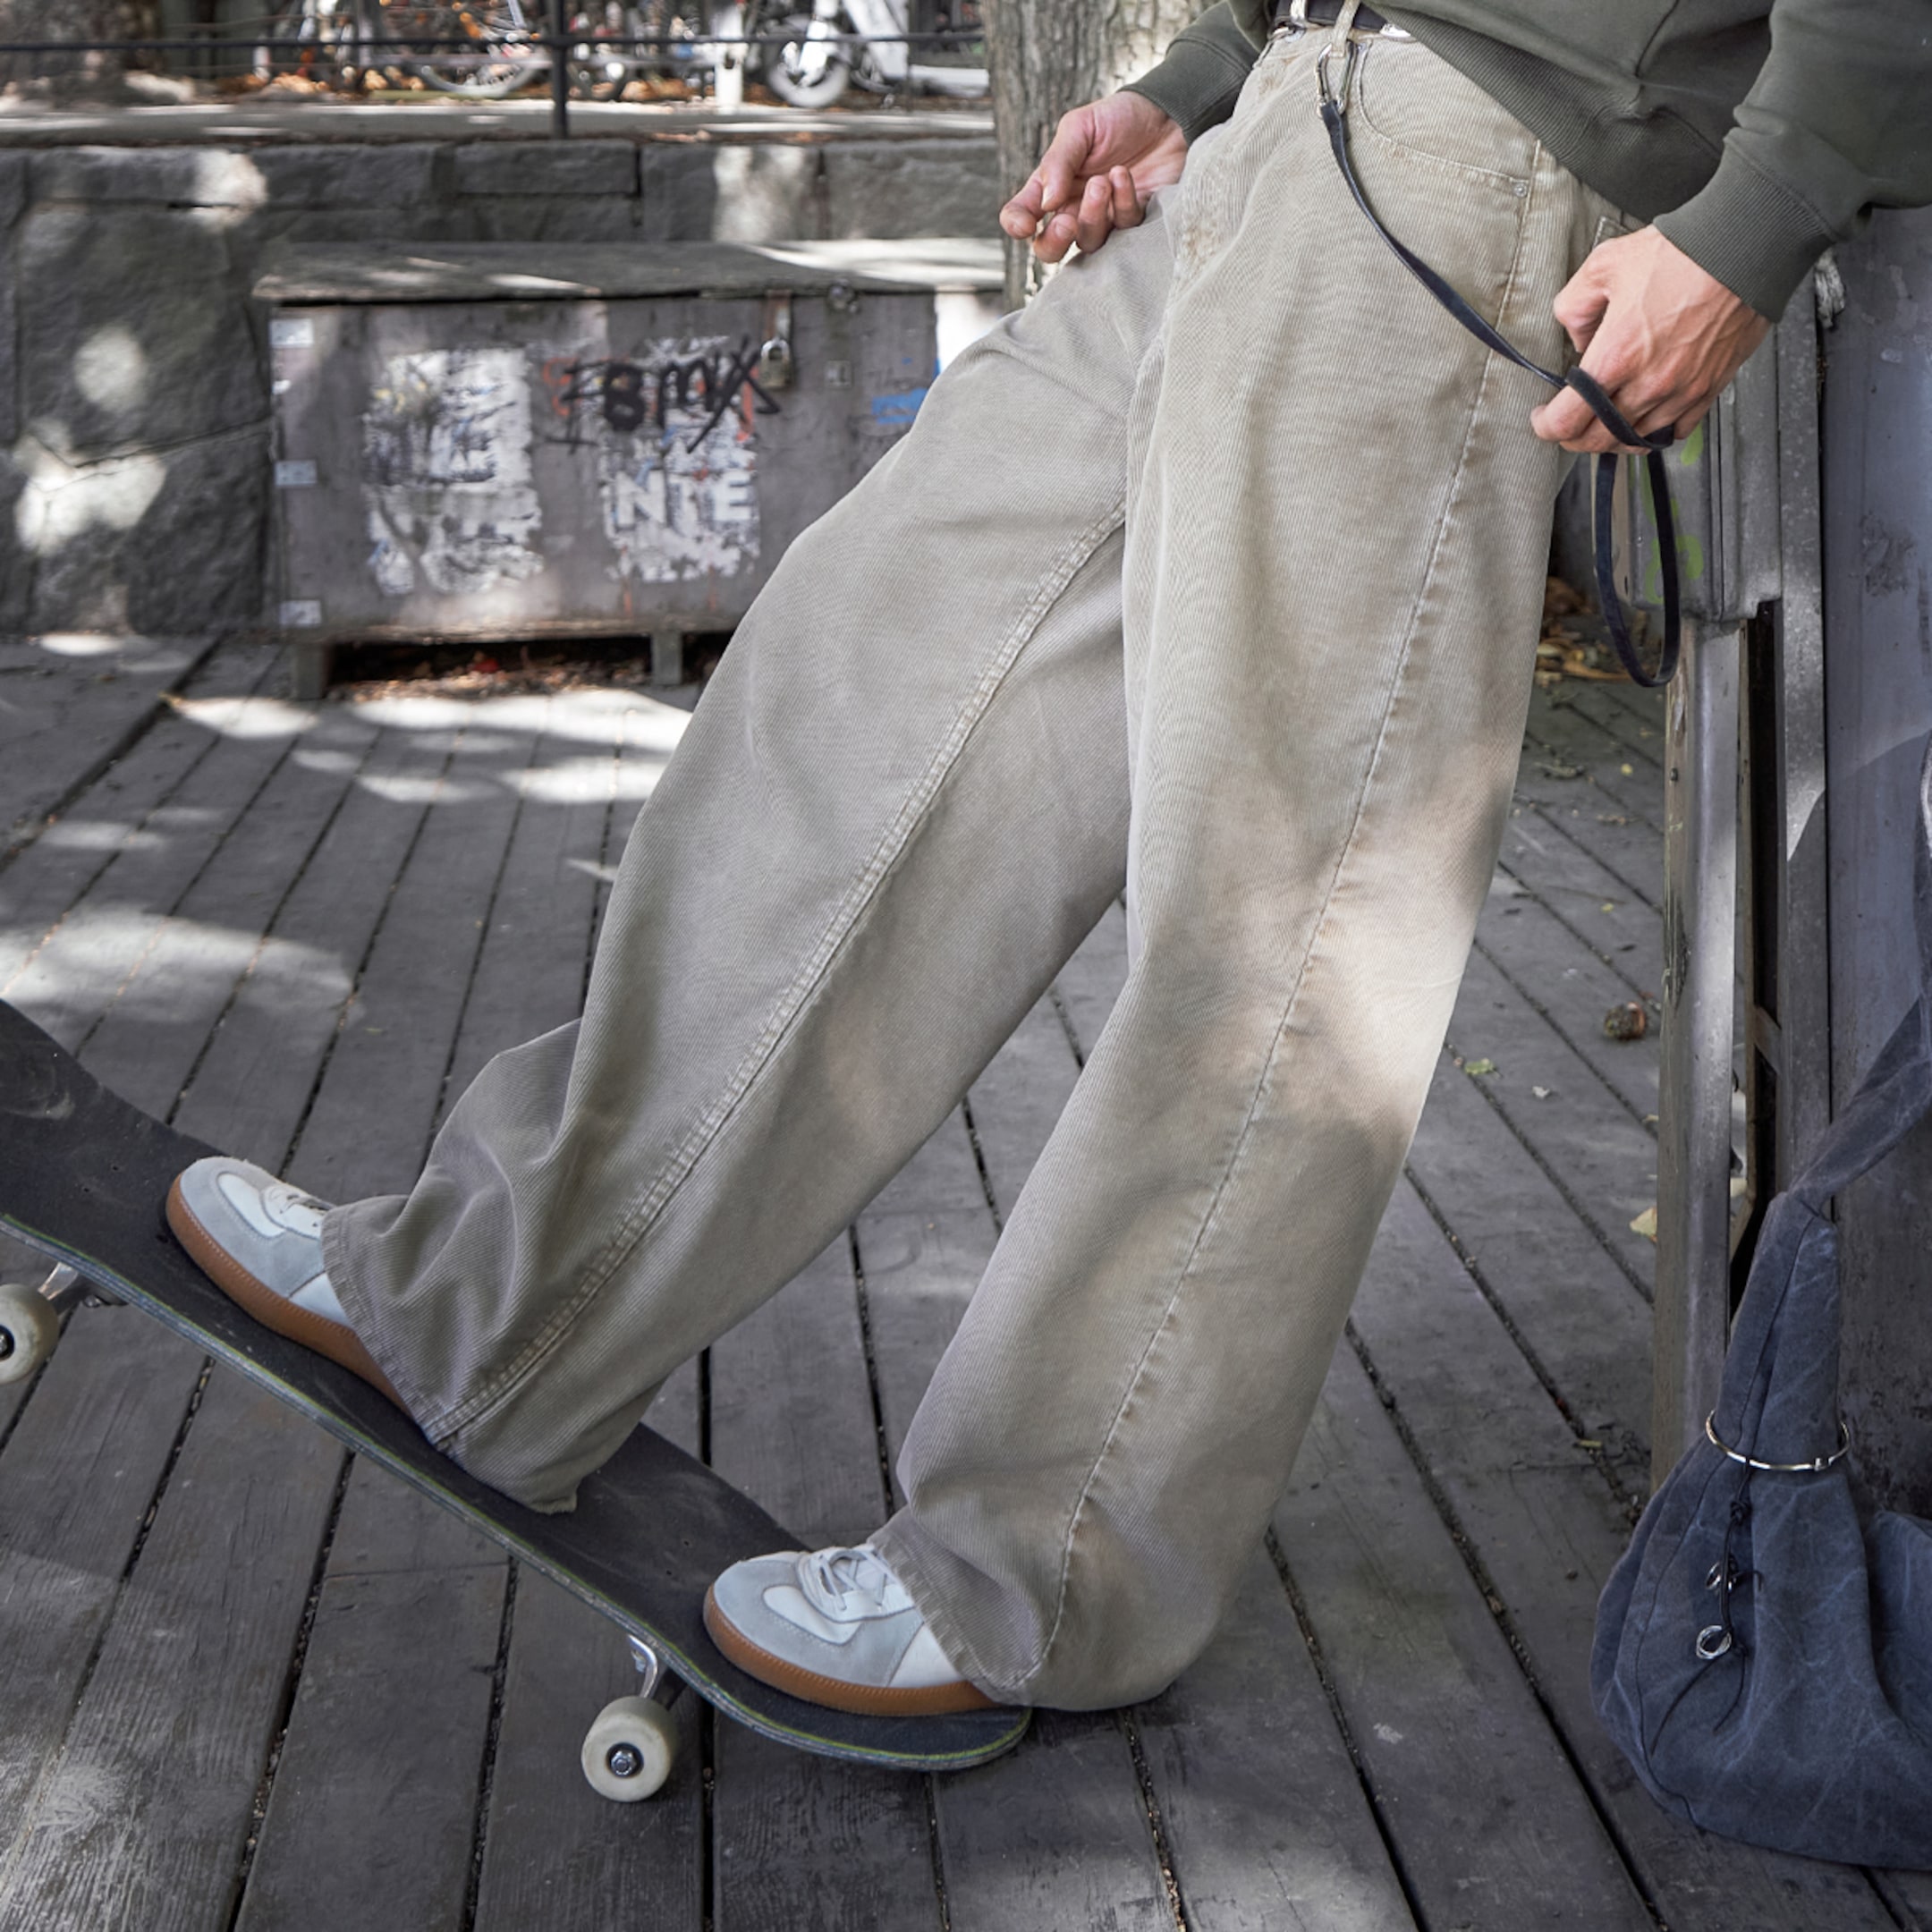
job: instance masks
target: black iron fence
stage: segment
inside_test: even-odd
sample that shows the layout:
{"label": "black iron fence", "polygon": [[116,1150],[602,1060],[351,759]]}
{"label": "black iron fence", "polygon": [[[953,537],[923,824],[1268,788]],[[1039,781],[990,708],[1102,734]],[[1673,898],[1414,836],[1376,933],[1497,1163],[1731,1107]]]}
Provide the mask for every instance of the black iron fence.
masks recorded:
{"label": "black iron fence", "polygon": [[[823,108],[857,91],[893,99],[927,91],[970,99],[987,93],[982,33],[976,0],[294,0],[239,15],[220,11],[220,0],[162,0],[164,23],[177,18],[182,30],[144,36],[0,39],[0,80],[33,82],[109,67],[143,70],[245,89],[293,80],[309,91],[361,97],[409,88],[470,99],[497,99],[543,89],[551,101],[553,133],[567,137],[572,100],[649,97],[662,91],[734,102],[748,80],[786,106]],[[214,16],[179,19],[185,4]]]}

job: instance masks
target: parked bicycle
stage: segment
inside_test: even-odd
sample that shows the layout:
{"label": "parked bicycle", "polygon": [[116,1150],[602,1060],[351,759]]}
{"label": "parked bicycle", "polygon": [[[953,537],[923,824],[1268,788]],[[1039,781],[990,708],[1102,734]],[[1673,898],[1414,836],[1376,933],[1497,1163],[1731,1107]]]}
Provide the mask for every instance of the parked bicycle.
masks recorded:
{"label": "parked bicycle", "polygon": [[[968,98],[984,97],[990,89],[986,68],[918,58],[906,37],[911,30],[913,0],[811,0],[809,13],[797,0],[758,0],[745,9],[747,39],[755,43],[785,36],[777,45],[754,45],[749,67],[781,100],[801,107],[822,108],[839,99],[852,84],[881,96],[920,90]],[[977,27],[977,8],[962,3],[934,9],[934,19],[968,30]]]}
{"label": "parked bicycle", "polygon": [[[340,85],[377,68],[398,68],[439,91],[469,98],[499,98],[547,78],[551,65],[547,0],[282,0],[254,54],[254,67],[264,78],[290,71]],[[616,97],[631,80],[645,72],[685,75],[711,64],[701,14],[695,0],[576,0],[568,15],[572,92],[595,98]]]}

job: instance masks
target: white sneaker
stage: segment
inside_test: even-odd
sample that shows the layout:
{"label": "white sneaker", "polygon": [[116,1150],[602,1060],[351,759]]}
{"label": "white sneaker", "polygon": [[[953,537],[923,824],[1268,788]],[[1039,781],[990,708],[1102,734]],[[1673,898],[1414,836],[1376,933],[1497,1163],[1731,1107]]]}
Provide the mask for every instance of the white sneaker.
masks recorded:
{"label": "white sneaker", "polygon": [[987,1707],[993,1703],[947,1659],[908,1591],[870,1545],[812,1552],[785,1552],[743,1561],[723,1572],[707,1596],[706,1625],[720,1651],[750,1675],[808,1701],[849,1712],[885,1716],[925,1716]]}
{"label": "white sneaker", "polygon": [[400,1398],[346,1318],[322,1260],[321,1228],[329,1207],[247,1161],[213,1156],[194,1163],[174,1180],[165,1204],[169,1224],[185,1250],[216,1285],[261,1324],[347,1368],[403,1407]]}

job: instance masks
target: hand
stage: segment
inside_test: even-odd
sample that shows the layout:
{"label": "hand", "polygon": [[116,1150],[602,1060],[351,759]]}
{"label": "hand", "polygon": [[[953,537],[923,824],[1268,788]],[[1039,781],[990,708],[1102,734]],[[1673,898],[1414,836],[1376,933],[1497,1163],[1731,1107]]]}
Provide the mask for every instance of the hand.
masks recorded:
{"label": "hand", "polygon": [[1121,91],[1072,111],[1063,117],[1038,167],[1001,212],[1001,226],[1009,236],[1030,242],[1036,256],[1048,263],[1060,261],[1075,243],[1088,254],[1101,247],[1114,230],[1139,226],[1151,192],[1180,180],[1188,148],[1178,123],[1153,103],[1137,93]]}
{"label": "hand", "polygon": [[[1631,426],[1648,435],[1670,426],[1680,437],[1689,433],[1769,330],[1770,323],[1651,227],[1597,245],[1555,301],[1552,310],[1581,355],[1581,368],[1598,381]],[[1530,424],[1538,436],[1580,453],[1622,449],[1578,394],[1566,389],[1532,412]]]}

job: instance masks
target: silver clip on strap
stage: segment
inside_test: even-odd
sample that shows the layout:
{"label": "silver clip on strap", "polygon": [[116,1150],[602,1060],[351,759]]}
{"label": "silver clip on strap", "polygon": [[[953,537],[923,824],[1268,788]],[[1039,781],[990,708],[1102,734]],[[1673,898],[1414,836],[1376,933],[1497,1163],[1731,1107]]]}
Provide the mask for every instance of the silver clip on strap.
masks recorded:
{"label": "silver clip on strap", "polygon": [[[1323,102],[1335,106],[1338,112],[1345,114],[1357,47],[1352,36],[1352,25],[1361,0],[1343,0],[1326,47],[1318,55],[1316,64],[1317,78]],[[1339,58],[1342,64],[1339,89],[1332,88],[1328,76],[1328,64],[1332,58]]]}
{"label": "silver clip on strap", "polygon": [[1838,1448],[1829,1454],[1798,1462],[1773,1462],[1754,1458],[1732,1446],[1718,1436],[1715,1428],[1714,1410],[1707,1418],[1705,1430],[1707,1439],[1731,1461],[1753,1470],[1777,1473],[1822,1473],[1827,1471],[1849,1453],[1852,1438],[1849,1426],[1842,1418],[1839,1424],[1841,1440]]}

